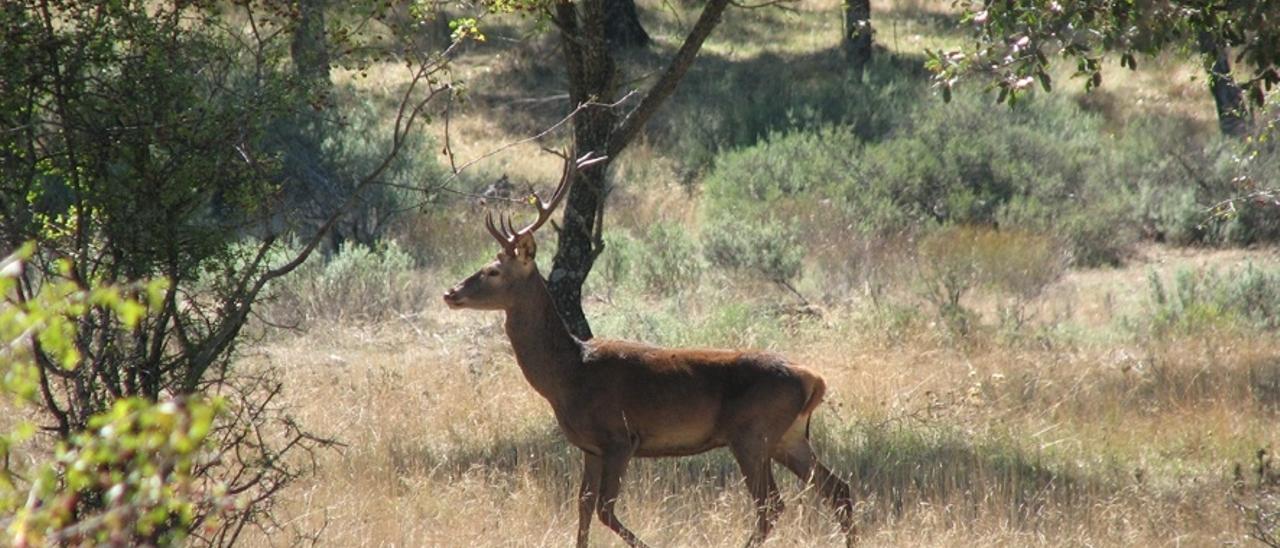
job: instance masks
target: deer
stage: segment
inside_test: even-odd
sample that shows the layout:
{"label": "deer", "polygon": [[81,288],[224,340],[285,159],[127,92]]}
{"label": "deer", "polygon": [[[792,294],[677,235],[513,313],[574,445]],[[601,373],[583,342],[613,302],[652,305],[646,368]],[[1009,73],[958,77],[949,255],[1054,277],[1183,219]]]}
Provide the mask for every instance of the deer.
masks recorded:
{"label": "deer", "polygon": [[853,501],[848,484],[820,462],[809,442],[809,420],[825,394],[826,384],[821,376],[771,353],[712,349],[669,349],[620,340],[575,338],[561,318],[536,263],[535,230],[544,225],[570,188],[575,172],[603,159],[588,154],[577,160],[566,154],[563,175],[549,202],[533,194],[528,201],[537,209],[537,220],[517,230],[507,214],[496,225],[492,212],[486,213],[485,226],[501,247],[496,259],[443,294],[443,301],[451,309],[505,311],[504,327],[519,367],[531,387],[550,404],[559,427],[567,441],[582,451],[583,463],[578,502],[577,547],[586,548],[593,515],[631,547],[646,546],[616,515],[615,508],[629,462],[634,458],[681,457],[727,447],[738,464],[755,507],[755,526],[746,546],[760,545],[768,537],[784,507],[772,471],[772,462],[779,463],[811,486],[833,507],[847,546],[856,543]]}

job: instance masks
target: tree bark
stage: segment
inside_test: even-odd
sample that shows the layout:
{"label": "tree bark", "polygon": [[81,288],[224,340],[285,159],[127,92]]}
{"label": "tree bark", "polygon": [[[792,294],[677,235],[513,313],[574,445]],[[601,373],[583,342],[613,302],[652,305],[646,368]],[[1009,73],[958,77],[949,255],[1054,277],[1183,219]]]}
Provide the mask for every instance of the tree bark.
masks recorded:
{"label": "tree bark", "polygon": [[1231,74],[1230,50],[1208,33],[1200,35],[1200,48],[1208,64],[1208,80],[1210,91],[1214,99],[1221,133],[1231,137],[1244,137],[1248,132],[1251,124],[1250,113],[1245,102],[1243,89],[1237,84]]}
{"label": "tree bark", "polygon": [[[560,2],[556,5],[555,20],[560,29],[567,70],[571,103],[582,108],[573,121],[574,153],[577,157],[591,151],[601,156],[607,155],[616,117],[614,109],[608,106],[614,102],[615,90],[614,80],[615,63],[606,41],[606,0],[583,0],[579,11],[571,2]],[[581,288],[593,266],[595,258],[602,249],[602,244],[594,238],[597,228],[597,219],[604,206],[605,179],[612,157],[586,170],[577,171],[568,197],[558,246],[549,280],[549,288],[556,306],[570,331],[582,340],[590,339],[593,335],[581,306]]]}
{"label": "tree bark", "polygon": [[[330,168],[325,162],[322,147],[327,126],[320,113],[328,101],[331,92],[330,59],[325,28],[325,15],[327,0],[298,0],[298,17],[290,45],[290,52],[295,72],[311,106],[301,111],[293,139],[297,145],[290,149],[286,159],[290,174],[295,180],[296,189],[293,193],[301,210],[306,211],[304,222],[317,226],[324,212],[333,209],[342,199],[343,193]],[[347,227],[335,227],[330,232],[323,250],[326,255],[337,251],[346,239]]]}
{"label": "tree bark", "polygon": [[330,79],[329,56],[325,34],[325,0],[298,0],[299,16],[292,38],[290,51],[295,70],[304,84],[311,91],[317,86],[328,87]]}
{"label": "tree bark", "polygon": [[844,0],[844,33],[843,48],[848,62],[860,75],[864,70],[866,65],[870,62],[872,54],[872,40],[871,11],[870,0]]}
{"label": "tree bark", "polygon": [[634,0],[604,0],[604,4],[606,28],[606,38],[608,45],[616,51],[647,47],[651,42],[651,38],[641,24]]}
{"label": "tree bark", "polygon": [[618,116],[615,62],[607,42],[607,0],[580,0],[580,8],[567,1],[559,2],[554,6],[553,21],[559,29],[568,77],[570,99],[575,108],[581,108],[573,120],[574,151],[579,157],[590,151],[605,156],[606,160],[577,173],[568,197],[557,251],[548,282],[556,306],[570,331],[581,340],[591,339],[593,335],[581,306],[581,288],[603,246],[600,229],[605,204],[607,168],[633,139],[674,90],[693,62],[704,41],[718,23],[730,0],[708,0],[699,18],[665,71],[645,94],[634,109],[622,117]]}

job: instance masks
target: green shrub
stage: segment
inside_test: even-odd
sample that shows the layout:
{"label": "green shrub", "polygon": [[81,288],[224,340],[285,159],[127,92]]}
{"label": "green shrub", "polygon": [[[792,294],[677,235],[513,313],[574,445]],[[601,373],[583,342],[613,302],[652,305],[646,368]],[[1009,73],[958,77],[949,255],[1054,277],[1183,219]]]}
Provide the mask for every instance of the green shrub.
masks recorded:
{"label": "green shrub", "polygon": [[1003,208],[998,217],[1000,226],[1054,235],[1059,244],[1066,252],[1070,264],[1083,267],[1115,266],[1121,263],[1139,237],[1137,220],[1131,217],[1130,208],[1124,196],[1100,196],[1088,205],[1056,205],[1034,198],[1013,200]]}
{"label": "green shrub", "polygon": [[640,254],[644,252],[641,244],[621,228],[606,232],[604,238],[605,246],[594,267],[592,275],[587,279],[588,286],[585,293],[590,294],[604,293],[606,299],[611,299],[615,292],[629,285],[633,280],[639,264],[644,262]]}
{"label": "green shrub", "polygon": [[1167,287],[1165,282],[1153,271],[1149,276],[1149,289],[1151,296],[1151,312],[1150,329],[1157,335],[1172,333],[1194,333],[1233,328],[1245,328],[1269,331],[1280,329],[1280,270],[1266,270],[1249,263],[1242,269],[1229,271],[1224,275],[1212,270],[1198,270],[1182,269],[1175,273],[1172,287]]}
{"label": "green shrub", "polygon": [[[211,479],[198,465],[201,453],[214,452],[209,437],[217,414],[224,408],[221,401],[194,396],[158,402],[140,397],[119,398],[107,403],[104,410],[86,418],[85,429],[73,431],[49,454],[35,443],[36,425],[17,417],[0,430],[0,457],[5,462],[0,474],[0,515],[5,515],[5,538],[11,546],[140,544],[164,546],[181,544],[201,520],[215,520],[242,501],[226,493],[226,485]],[[61,374],[86,364],[74,342],[81,333],[77,319],[90,315],[119,319],[122,331],[132,334],[148,316],[158,314],[168,285],[161,280],[121,287],[93,283],[88,289],[78,280],[47,279],[38,292],[0,307],[0,344],[7,350],[0,354],[0,397],[14,417],[30,416],[30,406],[40,404],[36,386],[42,381],[38,356],[43,355]],[[24,263],[34,255],[35,245],[26,243],[16,254],[0,258],[0,294],[16,295]],[[15,453],[42,456],[35,458],[12,458]]]}
{"label": "green shrub", "polygon": [[1274,181],[1280,180],[1280,150],[1257,142],[1246,142],[1220,137],[1206,139],[1172,121],[1144,120],[1130,128],[1123,139],[1117,141],[1118,177],[1136,196],[1134,207],[1150,236],[1177,244],[1244,245],[1280,241],[1280,207],[1272,200],[1254,193],[1261,189],[1275,188]]}
{"label": "green shrub", "polygon": [[[320,118],[310,111],[277,124],[273,145],[284,151],[285,193],[297,222],[318,226],[326,218],[325,214],[344,202],[362,177],[374,171],[393,147],[391,128],[387,128],[385,106],[365,93],[348,86],[337,88],[332,95],[333,104]],[[438,151],[425,132],[409,132],[400,146],[403,150],[391,160],[379,176],[379,183],[367,187],[335,226],[336,241],[352,240],[369,246],[381,239],[404,212],[411,211],[426,197],[413,189],[428,186],[424,183],[443,180],[446,171],[436,160]],[[305,144],[314,139],[315,133],[324,139],[311,146]]]}
{"label": "green shrub", "polygon": [[785,339],[786,332],[779,315],[767,305],[745,301],[718,300],[715,305],[707,307],[691,306],[689,302],[676,299],[666,299],[654,307],[652,301],[631,295],[624,295],[607,308],[601,309],[593,320],[593,326],[597,331],[610,337],[633,340],[664,347],[685,347],[752,348],[760,349],[773,347]]}
{"label": "green shrub", "polygon": [[820,129],[786,134],[772,133],[759,145],[728,153],[718,159],[715,169],[706,180],[704,201],[708,213],[714,216],[747,218],[758,217],[787,206],[787,201],[808,201],[833,195],[832,190],[856,169],[861,142],[848,126],[828,126]]}
{"label": "green shrub", "polygon": [[981,96],[945,104],[920,104],[904,116],[900,129],[878,141],[864,142],[851,126],[831,126],[785,134],[771,134],[759,145],[724,155],[706,181],[705,215],[712,219],[735,217],[752,225],[786,217],[795,232],[847,238],[850,229],[864,237],[884,238],[934,225],[951,223],[991,225],[1059,235],[1079,266],[1117,263],[1137,236],[1135,219],[1127,213],[1130,193],[1112,179],[1119,169],[1110,152],[1113,139],[1102,134],[1101,120],[1062,100],[1045,100],[1011,109],[992,108]]}
{"label": "green shrub", "polygon": [[[671,143],[672,149],[689,171],[700,172],[716,163],[721,152],[756,145],[768,136],[835,125],[849,128],[861,140],[876,140],[891,132],[918,105],[936,101],[924,84],[926,77],[917,58],[889,55],[876,56],[863,75],[849,69],[847,64],[833,59],[820,70],[796,70],[790,58],[764,54],[747,63],[729,63],[719,70],[692,72],[681,87],[697,93],[678,93],[655,125],[666,138],[654,141]],[[787,75],[779,78],[759,78],[762,73]]]}
{"label": "green shrub", "polygon": [[299,321],[350,319],[373,320],[385,319],[422,309],[428,299],[434,299],[435,291],[412,287],[418,279],[413,259],[393,241],[386,241],[373,247],[347,243],[329,258],[314,257],[287,278],[278,281],[269,310],[274,320],[295,323]]}
{"label": "green shrub", "polygon": [[[1211,205],[1242,197],[1280,178],[1280,152],[1206,136],[1195,124],[1163,118],[1139,119],[1118,133],[1106,128],[1103,118],[1060,96],[1042,96],[1010,108],[994,106],[989,97],[969,95],[946,104],[913,91],[910,73],[888,63],[872,69],[869,79],[894,91],[886,95],[851,79],[839,86],[781,79],[765,83],[777,92],[741,95],[736,75],[705,84],[711,96],[737,94],[723,109],[695,113],[677,124],[690,137],[705,133],[711,141],[681,147],[709,157],[721,151],[705,181],[705,212],[711,220],[737,214],[748,224],[786,218],[791,230],[832,238],[836,227],[849,227],[866,237],[885,238],[940,223],[990,224],[1054,235],[1070,253],[1074,266],[1119,265],[1140,237],[1182,244],[1199,243],[1241,245],[1280,241],[1280,208],[1270,200],[1235,199],[1224,215],[1210,215]],[[866,105],[854,107],[851,97]]]}
{"label": "green shrub", "polygon": [[673,295],[695,287],[699,280],[704,269],[695,240],[688,235],[682,225],[660,222],[652,225],[644,240],[643,260],[639,262],[637,272],[639,280],[647,290],[663,295]]}
{"label": "green shrub", "polygon": [[752,223],[736,217],[729,217],[712,222],[703,232],[703,248],[710,263],[717,266],[751,271],[771,281],[788,283],[800,274],[804,251],[794,230],[778,222]]}
{"label": "green shrub", "polygon": [[772,347],[784,338],[784,332],[777,315],[763,309],[758,305],[740,301],[725,303],[715,307],[710,313],[695,325],[690,326],[685,345],[742,349],[760,349]]}

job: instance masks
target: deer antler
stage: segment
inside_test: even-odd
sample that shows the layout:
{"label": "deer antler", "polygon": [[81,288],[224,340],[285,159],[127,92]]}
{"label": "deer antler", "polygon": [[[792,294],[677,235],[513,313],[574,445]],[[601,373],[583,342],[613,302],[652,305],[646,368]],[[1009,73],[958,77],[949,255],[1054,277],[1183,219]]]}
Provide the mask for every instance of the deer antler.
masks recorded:
{"label": "deer antler", "polygon": [[532,223],[519,230],[515,230],[510,215],[500,216],[499,224],[495,225],[492,212],[486,212],[485,225],[492,236],[497,240],[508,255],[514,256],[516,242],[519,238],[532,233],[550,219],[552,213],[567,194],[577,171],[605,160],[607,156],[594,156],[594,152],[589,152],[575,161],[569,155],[565,155],[564,168],[561,179],[549,202],[545,202],[535,193],[531,195],[531,201],[538,212],[538,218]]}

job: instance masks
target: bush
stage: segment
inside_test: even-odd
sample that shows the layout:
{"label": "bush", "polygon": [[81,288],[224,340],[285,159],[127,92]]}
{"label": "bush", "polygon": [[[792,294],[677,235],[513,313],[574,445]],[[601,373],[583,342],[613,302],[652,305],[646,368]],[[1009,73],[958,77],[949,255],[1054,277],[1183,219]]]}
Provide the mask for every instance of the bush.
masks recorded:
{"label": "bush", "polygon": [[409,287],[416,279],[413,258],[394,241],[386,241],[372,247],[354,243],[345,244],[329,258],[314,257],[287,278],[278,281],[269,311],[275,320],[293,323],[321,319],[337,320],[344,319],[379,320],[421,309],[428,294],[434,300],[435,292],[414,290]]}
{"label": "bush", "polygon": [[1099,197],[1087,207],[1055,207],[1043,201],[1034,199],[1015,199],[1005,206],[998,216],[1000,226],[1047,234],[1054,234],[1058,245],[1065,251],[1069,264],[1084,267],[1115,266],[1120,265],[1138,239],[1137,222],[1131,216],[1129,205],[1122,196]]}
{"label": "bush", "polygon": [[1243,245],[1280,241],[1280,204],[1256,191],[1275,188],[1274,181],[1280,180],[1280,150],[1257,141],[1244,142],[1222,137],[1205,140],[1188,129],[1169,121],[1146,120],[1136,125],[1126,133],[1127,138],[1118,141],[1115,154],[1119,160],[1119,177],[1136,197],[1134,205],[1149,236],[1176,244]]}
{"label": "bush", "polygon": [[[903,117],[921,103],[935,101],[924,84],[927,78],[918,59],[892,55],[877,55],[862,74],[838,59],[823,60],[822,70],[797,69],[792,58],[763,54],[746,63],[734,62],[716,70],[691,72],[681,86],[682,90],[698,90],[694,93],[678,93],[656,121],[655,130],[666,134],[653,142],[669,143],[688,171],[699,172],[712,167],[722,151],[754,146],[770,135],[837,125],[849,128],[861,140],[879,139],[899,125]],[[779,74],[785,77],[760,79],[759,74]]]}
{"label": "bush", "polygon": [[[427,136],[427,132],[412,132],[406,135],[402,153],[394,157],[381,176],[379,184],[365,190],[341,226],[343,234],[356,242],[371,245],[384,236],[391,225],[403,212],[410,211],[425,197],[411,189],[423,187],[425,182],[443,180],[447,171],[436,161],[438,149]],[[321,148],[323,162],[336,180],[351,182],[374,170],[392,146],[392,134],[385,127],[385,114],[368,94],[358,89],[340,89],[338,107],[329,115],[341,118],[329,128]],[[344,197],[350,193],[349,189],[339,188],[335,196]]]}
{"label": "bush", "polygon": [[[596,281],[605,285],[603,289],[607,299],[611,299],[615,290],[622,288],[630,282],[637,263],[637,254],[642,253],[641,245],[627,233],[619,229],[611,231],[604,236],[605,246],[595,266],[595,275],[589,277],[587,284]],[[594,293],[597,289],[589,289],[587,293]]]}
{"label": "bush", "polygon": [[687,234],[681,225],[660,222],[654,224],[645,236],[643,258],[637,272],[640,281],[647,290],[663,295],[673,295],[697,286],[704,268],[699,256],[696,242]]}
{"label": "bush", "polygon": [[950,223],[992,225],[1060,235],[1077,264],[1088,266],[1118,262],[1136,236],[1136,221],[1124,214],[1129,193],[1111,179],[1117,169],[1099,119],[1063,101],[1051,99],[1010,109],[995,108],[979,97],[947,104],[923,104],[907,113],[900,129],[877,142],[864,142],[850,126],[831,126],[786,134],[772,134],[757,146],[725,155],[706,181],[706,215],[713,219],[734,216],[748,223],[760,223],[772,218],[794,219],[792,230],[847,239],[849,229],[864,237],[887,238],[924,227]]}
{"label": "bush", "polygon": [[999,298],[999,316],[1006,327],[1019,328],[1026,322],[1026,306],[1062,275],[1067,265],[1065,255],[1052,239],[1032,233],[1014,230],[999,231],[986,228],[969,226],[948,226],[933,232],[921,239],[917,247],[918,275],[922,294],[935,308],[941,320],[957,334],[967,334],[977,317],[960,302],[964,295],[976,289],[987,289]]}
{"label": "bush", "polygon": [[920,294],[933,306],[943,324],[956,334],[964,335],[968,333],[974,319],[973,314],[961,304],[961,299],[978,285],[981,267],[977,240],[982,237],[983,230],[966,227],[952,227],[937,231],[921,239],[917,247],[917,273]]}
{"label": "bush", "polygon": [[1158,335],[1173,333],[1193,333],[1235,328],[1244,328],[1271,331],[1280,330],[1280,271],[1262,269],[1250,263],[1243,268],[1221,275],[1214,271],[1182,269],[1175,273],[1171,289],[1154,271],[1148,276],[1152,311],[1150,325],[1152,332]]}
{"label": "bush", "polygon": [[[68,277],[79,286],[137,288],[146,280],[165,279],[168,290],[145,294],[149,314],[113,315],[110,301],[86,301],[59,320],[76,335],[64,338],[56,353],[75,354],[76,368],[52,358],[42,341],[32,351],[39,376],[38,404],[23,414],[47,428],[46,449],[56,441],[73,448],[101,413],[115,413],[117,401],[197,401],[203,393],[224,395],[226,405],[207,432],[213,458],[190,469],[197,482],[221,482],[236,499],[231,507],[199,507],[182,519],[159,516],[167,530],[199,536],[209,544],[232,544],[243,529],[268,524],[273,497],[309,465],[296,455],[328,445],[307,432],[278,404],[279,382],[262,380],[272,366],[247,370],[236,366],[240,338],[268,282],[288,273],[293,267],[269,270],[259,261],[266,253],[249,252],[235,244],[246,233],[287,237],[294,225],[280,195],[293,174],[283,168],[276,130],[287,120],[312,109],[300,99],[280,33],[253,33],[210,6],[124,2],[46,4],[43,15],[17,2],[0,7],[0,33],[5,36],[0,112],[7,130],[0,132],[0,232],[10,248],[32,240],[39,251],[24,266],[22,291],[4,292],[8,304],[21,302]],[[113,502],[91,484],[72,486],[71,506],[53,509],[75,518],[101,516],[130,522],[135,517],[112,515]],[[173,511],[163,497],[169,475],[139,470],[146,510]],[[155,544],[165,538],[121,529],[118,536],[66,540],[71,544]],[[106,474],[127,474],[128,458],[103,461],[90,454],[84,466],[107,465]],[[79,447],[115,451],[140,441],[121,437]],[[137,422],[160,417],[142,412]],[[140,289],[124,295],[142,301]],[[144,437],[166,436],[162,428]]]}
{"label": "bush", "polygon": [[[1140,237],[1183,244],[1244,245],[1280,241],[1280,207],[1272,196],[1255,194],[1280,178],[1280,152],[1262,145],[1205,137],[1201,129],[1184,121],[1142,118],[1117,134],[1106,128],[1102,118],[1061,97],[1043,96],[1011,107],[995,106],[989,97],[969,95],[947,104],[909,92],[870,100],[881,112],[867,115],[841,101],[871,92],[854,83],[845,96],[803,82],[790,92],[791,81],[780,81],[779,97],[794,97],[794,101],[733,102],[740,115],[727,122],[693,122],[687,133],[697,135],[699,127],[722,137],[713,150],[731,149],[719,155],[705,182],[705,215],[712,220],[737,215],[749,224],[787,218],[790,229],[819,237],[847,239],[850,228],[864,238],[891,238],[932,225],[952,223],[992,225],[1054,235],[1069,252],[1073,265],[1088,267],[1120,264]],[[1211,206],[1232,198],[1230,207],[1211,214]],[[810,250],[823,247],[823,242],[805,241]],[[884,83],[895,87],[899,80],[889,77]]]}
{"label": "bush", "polygon": [[[116,400],[109,409],[88,418],[85,429],[74,432],[44,460],[10,462],[16,448],[20,453],[32,440],[36,426],[28,422],[11,422],[12,430],[0,430],[0,454],[5,460],[0,477],[0,515],[4,515],[6,537],[12,546],[121,544],[126,539],[141,545],[178,545],[186,538],[197,516],[208,517],[213,507],[236,504],[236,496],[225,497],[225,487],[196,472],[197,456],[210,449],[207,439],[221,404],[194,397],[160,403],[135,397]],[[0,343],[7,351],[0,354],[0,398],[17,408],[38,403],[39,360],[51,360],[61,373],[80,367],[83,357],[73,344],[79,332],[76,320],[89,314],[118,319],[126,332],[133,332],[145,315],[161,312],[156,304],[167,289],[163,282],[152,282],[124,288],[99,285],[84,289],[76,281],[50,278],[34,296],[9,303],[0,313]],[[0,259],[0,294],[16,296],[24,262],[32,257],[35,247],[29,243],[12,256]],[[143,303],[132,296],[149,295]]]}
{"label": "bush", "polygon": [[751,223],[736,217],[730,217],[713,222],[703,232],[703,248],[710,263],[718,266],[751,271],[771,281],[789,283],[800,274],[804,251],[794,230],[779,222]]}

